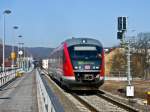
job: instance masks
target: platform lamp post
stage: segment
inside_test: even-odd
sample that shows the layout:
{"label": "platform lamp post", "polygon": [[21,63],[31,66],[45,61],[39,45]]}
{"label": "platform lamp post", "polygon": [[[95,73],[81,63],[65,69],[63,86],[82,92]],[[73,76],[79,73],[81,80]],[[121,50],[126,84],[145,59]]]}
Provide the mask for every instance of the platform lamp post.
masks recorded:
{"label": "platform lamp post", "polygon": [[25,44],[24,42],[23,51],[23,61],[24,59],[23,64],[24,70],[26,70],[26,58],[25,54],[26,56],[25,49]]}
{"label": "platform lamp post", "polygon": [[[17,57],[18,61],[17,59],[18,63],[18,67],[20,68],[20,41],[18,41],[18,46]],[[20,35],[18,37],[19,39],[17,40],[19,40],[24,36]]]}
{"label": "platform lamp post", "polygon": [[19,50],[19,54],[21,59],[21,67],[23,70],[23,53],[24,55],[23,49],[24,43],[19,43],[21,47],[20,52]]}
{"label": "platform lamp post", "polygon": [[11,55],[12,63],[12,69],[14,69],[14,66],[16,57],[15,48],[14,50],[15,44],[15,38],[16,34],[15,36],[15,30],[19,29],[18,28],[18,26],[13,26],[14,32],[14,36],[13,34],[14,38],[14,41],[12,45],[12,51]]}
{"label": "platform lamp post", "polygon": [[6,34],[5,29],[6,31],[6,24],[5,26],[6,23],[5,16],[10,14],[12,12],[10,10],[6,10],[3,12],[4,18],[4,24],[3,28],[4,28],[3,41],[3,73],[5,70],[5,40]]}

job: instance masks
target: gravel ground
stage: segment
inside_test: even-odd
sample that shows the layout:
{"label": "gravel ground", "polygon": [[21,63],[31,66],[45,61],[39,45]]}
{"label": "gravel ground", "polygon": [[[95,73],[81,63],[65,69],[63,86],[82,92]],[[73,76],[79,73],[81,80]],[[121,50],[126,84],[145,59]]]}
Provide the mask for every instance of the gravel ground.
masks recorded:
{"label": "gravel ground", "polygon": [[101,98],[95,95],[87,95],[89,96],[85,95],[87,96],[80,96],[80,97],[91,104],[101,112],[128,112],[126,110],[122,109],[119,107]]}
{"label": "gravel ground", "polygon": [[132,103],[129,103],[129,101],[125,94],[125,88],[127,84],[127,82],[123,81],[105,81],[104,85],[101,87],[99,88],[108,92],[109,92],[110,95],[120,101],[135,107],[136,108],[140,109],[144,111],[150,110],[150,106],[146,105],[145,105],[143,101],[146,101],[146,92],[150,90],[150,81],[138,80],[140,81],[132,81],[133,86],[134,84],[135,90],[135,96],[131,99],[133,100]]}

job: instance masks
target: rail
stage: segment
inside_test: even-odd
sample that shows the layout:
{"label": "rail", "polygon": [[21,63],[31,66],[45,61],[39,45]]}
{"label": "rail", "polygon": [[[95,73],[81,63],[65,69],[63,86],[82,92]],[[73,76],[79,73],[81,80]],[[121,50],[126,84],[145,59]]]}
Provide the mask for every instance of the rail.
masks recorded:
{"label": "rail", "polygon": [[37,92],[38,104],[39,112],[64,112],[64,110],[60,104],[57,102],[57,104],[54,100],[58,99],[56,98],[55,97],[53,93],[52,93],[50,89],[46,84],[40,75],[41,75],[39,70],[36,70],[36,74],[37,88]]}
{"label": "rail", "polygon": [[88,104],[90,103],[86,101],[79,97],[77,94],[73,93],[72,92],[72,96],[78,100],[79,100],[80,104],[81,103],[88,109],[92,112],[99,112],[99,110],[95,108],[95,107],[90,104]]}
{"label": "rail", "polygon": [[110,96],[109,97],[105,91],[100,90],[98,91],[97,92],[97,96],[98,96],[110,102],[115,105],[117,105],[117,106],[130,112],[139,112],[139,110],[138,109],[126,104],[121,102],[114,99]]}
{"label": "rail", "polygon": [[[102,112],[103,111],[106,110],[106,111],[112,111],[112,112],[115,111],[116,112],[117,111],[117,112],[120,112],[120,111],[139,112],[139,110],[135,108],[125,104],[116,100],[110,97],[109,97],[107,95],[105,95],[105,93],[101,93],[101,91],[97,91],[97,93],[94,95],[97,96],[97,97],[93,97],[93,94],[92,97],[91,97],[92,99],[91,100],[89,99],[90,96],[88,96],[88,99],[86,99],[86,97],[84,97],[84,95],[81,95],[81,96],[79,94],[76,94],[76,93],[72,93],[72,96],[75,97],[79,102],[82,103],[86,108],[89,109],[91,112]],[[98,97],[100,98],[99,100],[96,100],[96,99],[98,99]],[[95,100],[92,101],[92,99],[95,99]],[[106,102],[104,103],[104,101],[103,100],[105,100]],[[102,105],[99,107],[98,105]],[[104,99],[101,101],[101,99]],[[107,105],[105,108],[105,105]],[[107,106],[110,106],[110,107],[107,107]],[[93,101],[95,102],[93,103]],[[116,106],[116,107],[113,107]],[[81,96],[83,96],[81,97]],[[107,104],[106,103],[107,102]],[[108,103],[108,102],[110,102]],[[109,104],[109,103],[111,103]],[[86,95],[85,95],[86,96]],[[96,106],[97,105],[97,106]]]}
{"label": "rail", "polygon": [[7,83],[11,81],[16,78],[16,72],[20,71],[22,69],[13,69],[13,70],[2,72],[0,74],[0,89],[2,87]]}

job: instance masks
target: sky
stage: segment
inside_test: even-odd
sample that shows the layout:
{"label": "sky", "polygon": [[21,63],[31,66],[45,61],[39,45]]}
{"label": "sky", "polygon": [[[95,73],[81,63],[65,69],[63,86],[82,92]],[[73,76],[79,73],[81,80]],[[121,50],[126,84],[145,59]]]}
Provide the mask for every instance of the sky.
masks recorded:
{"label": "sky", "polygon": [[[8,9],[12,11],[12,13],[6,16],[6,44],[12,45],[15,39],[15,43],[20,42],[24,42],[26,47],[57,47],[60,43],[69,38],[75,37],[80,38],[78,37],[83,37],[94,38],[100,41],[105,47],[109,47],[120,44],[116,37],[117,29],[117,16],[128,16],[128,24],[127,26],[128,30],[126,35],[131,36],[135,35],[140,32],[150,32],[150,13],[149,15],[150,9],[150,0],[0,0],[0,40],[3,36],[3,27],[4,19],[3,21],[4,13],[3,15],[4,10]],[[17,26],[20,27],[16,30],[13,29],[13,26]],[[22,38],[18,38],[18,35],[22,35]]]}

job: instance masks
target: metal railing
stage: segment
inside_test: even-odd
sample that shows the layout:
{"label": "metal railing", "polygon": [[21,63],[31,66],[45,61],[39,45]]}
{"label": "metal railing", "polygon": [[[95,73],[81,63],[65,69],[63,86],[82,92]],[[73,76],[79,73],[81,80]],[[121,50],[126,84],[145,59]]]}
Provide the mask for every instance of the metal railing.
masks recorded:
{"label": "metal railing", "polygon": [[58,101],[57,104],[54,100],[53,102],[53,99],[57,99],[58,98],[53,98],[51,97],[55,97],[53,93],[50,93],[50,88],[47,87],[47,84],[46,86],[44,81],[43,83],[42,77],[41,79],[40,73],[37,69],[36,71],[36,75],[37,87],[37,92],[38,106],[39,112],[64,112],[64,110],[61,105],[58,104]]}
{"label": "metal railing", "polygon": [[[113,80],[116,81],[114,80],[119,81],[127,81],[127,77],[105,77],[105,80]],[[131,76],[130,79],[131,80],[132,80]]]}
{"label": "metal railing", "polygon": [[16,72],[20,71],[20,69],[12,69],[14,70],[10,70],[3,72],[0,73],[0,87],[1,87],[7,83],[8,82],[12,80],[16,77]]}

